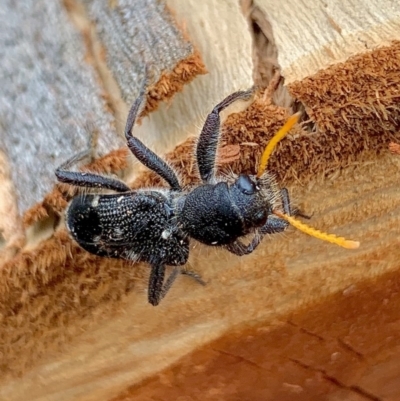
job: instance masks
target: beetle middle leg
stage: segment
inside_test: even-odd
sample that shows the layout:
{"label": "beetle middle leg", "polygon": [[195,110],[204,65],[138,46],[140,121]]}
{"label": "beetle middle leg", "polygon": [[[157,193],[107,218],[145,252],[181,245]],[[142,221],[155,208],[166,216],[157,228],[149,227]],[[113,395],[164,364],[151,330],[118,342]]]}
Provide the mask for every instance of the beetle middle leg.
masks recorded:
{"label": "beetle middle leg", "polygon": [[206,283],[201,277],[199,274],[193,271],[189,270],[184,270],[184,269],[179,272],[183,275],[186,275],[192,278],[198,282],[200,284],[204,286],[206,285]]}
{"label": "beetle middle leg", "polygon": [[142,88],[138,97],[134,102],[129,112],[125,128],[125,136],[127,141],[127,145],[135,157],[144,165],[163,178],[170,186],[172,190],[181,191],[181,187],[178,179],[175,173],[168,164],[146,146],[137,138],[133,136],[132,131],[138,115],[144,106],[145,96],[145,91],[147,84],[145,83]]}

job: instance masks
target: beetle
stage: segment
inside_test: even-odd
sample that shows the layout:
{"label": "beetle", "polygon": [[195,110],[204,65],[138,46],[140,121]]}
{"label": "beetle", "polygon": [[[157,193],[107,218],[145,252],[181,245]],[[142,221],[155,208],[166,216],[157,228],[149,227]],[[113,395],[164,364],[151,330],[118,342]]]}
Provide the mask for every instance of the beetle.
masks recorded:
{"label": "beetle", "polygon": [[[183,188],[177,175],[171,167],[131,133],[145,100],[144,87],[129,111],[125,131],[128,148],[139,161],[166,181],[170,188],[143,188],[133,191],[123,182],[115,178],[91,173],[71,171],[71,166],[87,156],[87,152],[83,152],[65,162],[55,172],[58,181],[81,187],[111,190],[115,193],[105,194],[100,192],[81,194],[74,197],[66,209],[66,226],[73,239],[85,250],[95,255],[112,258],[120,258],[136,262],[141,261],[149,263],[151,269],[148,287],[148,301],[155,306],[162,300],[179,274],[188,274],[203,283],[199,275],[181,268],[188,261],[190,240],[196,240],[206,245],[223,247],[238,256],[249,254],[255,250],[265,235],[283,232],[289,224],[283,216],[291,216],[292,212],[287,188],[280,189],[273,176],[261,169],[257,175],[244,174],[221,177],[216,174],[216,156],[220,135],[220,112],[237,100],[249,100],[253,93],[253,89],[233,93],[216,105],[206,119],[196,147],[196,159],[201,183]],[[248,246],[242,242],[242,238],[250,234],[254,235]],[[165,281],[166,265],[174,268]],[[282,211],[278,216],[275,210]]]}

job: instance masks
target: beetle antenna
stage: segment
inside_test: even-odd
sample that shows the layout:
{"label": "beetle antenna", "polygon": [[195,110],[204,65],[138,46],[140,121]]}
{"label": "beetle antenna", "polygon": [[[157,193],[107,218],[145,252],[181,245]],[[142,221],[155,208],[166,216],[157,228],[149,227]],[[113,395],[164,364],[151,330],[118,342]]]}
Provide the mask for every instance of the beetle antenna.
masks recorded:
{"label": "beetle antenna", "polygon": [[260,164],[258,169],[257,178],[261,177],[265,170],[269,159],[274,149],[279,141],[285,137],[290,130],[297,122],[300,116],[300,111],[290,117],[280,130],[275,134],[266,147],[261,158]]}
{"label": "beetle antenna", "polygon": [[339,237],[333,234],[329,234],[325,233],[313,228],[298,220],[286,214],[282,213],[278,211],[273,211],[274,214],[280,218],[285,220],[293,226],[303,232],[309,235],[322,240],[341,246],[347,249],[357,249],[361,243],[357,241],[347,240],[343,237]]}

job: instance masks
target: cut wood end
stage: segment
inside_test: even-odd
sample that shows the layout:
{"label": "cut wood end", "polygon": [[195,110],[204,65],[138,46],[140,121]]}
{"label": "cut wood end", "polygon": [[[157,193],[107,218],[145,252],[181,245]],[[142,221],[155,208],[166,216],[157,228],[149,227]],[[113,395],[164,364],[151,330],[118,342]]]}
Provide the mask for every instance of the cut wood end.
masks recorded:
{"label": "cut wood end", "polygon": [[239,143],[234,145],[226,145],[220,148],[218,153],[217,164],[219,165],[223,165],[229,163],[231,163],[240,159],[240,147]]}
{"label": "cut wood end", "polygon": [[[309,116],[317,128],[313,139],[308,147],[309,171],[316,171],[314,154],[317,148],[324,148],[324,158],[325,169],[333,168],[337,169],[346,167],[356,160],[359,162],[364,155],[369,157],[387,151],[389,140],[395,138],[400,139],[397,122],[400,114],[400,108],[397,103],[398,95],[400,88],[400,80],[398,72],[400,68],[400,42],[398,41],[387,47],[383,47],[368,53],[358,55],[349,59],[344,63],[339,63],[306,78],[288,85],[289,91],[294,98],[303,103]],[[302,138],[303,143],[310,138]],[[315,146],[314,141],[318,141],[319,145]]]}
{"label": "cut wood end", "polygon": [[393,154],[395,154],[400,155],[400,144],[393,142],[392,141],[389,145],[389,151]]}
{"label": "cut wood end", "polygon": [[167,101],[172,98],[175,94],[183,89],[184,85],[190,83],[197,76],[207,74],[207,70],[198,51],[195,51],[194,53],[185,59],[181,60],[171,72],[164,72],[161,76],[157,83],[150,87],[147,96],[147,101],[140,117],[143,117],[156,110],[159,106],[160,102]]}
{"label": "cut wood end", "polygon": [[[264,23],[258,23],[264,30],[266,35],[279,51],[278,58],[282,73],[287,85],[315,74],[339,62],[344,62],[355,55],[364,54],[373,49],[385,46],[398,39],[398,28],[400,20],[400,14],[396,12],[390,12],[393,8],[392,0],[383,0],[377,4],[371,2],[367,5],[356,1],[344,3],[339,7],[334,3],[330,4],[316,3],[311,0],[303,0],[301,7],[294,7],[290,1],[285,1],[277,3],[263,0],[253,0],[252,7],[259,10],[258,20],[263,19]],[[264,26],[270,25],[273,33],[268,36],[268,31]],[[299,32],[298,36],[292,33]]]}

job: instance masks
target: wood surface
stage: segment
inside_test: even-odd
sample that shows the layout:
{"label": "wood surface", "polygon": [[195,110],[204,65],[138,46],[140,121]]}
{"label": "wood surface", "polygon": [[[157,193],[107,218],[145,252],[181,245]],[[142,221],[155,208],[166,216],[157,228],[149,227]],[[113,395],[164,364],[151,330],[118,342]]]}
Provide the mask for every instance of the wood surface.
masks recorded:
{"label": "wood surface", "polygon": [[[133,162],[121,143],[122,121],[139,86],[141,60],[124,56],[140,45],[154,57],[155,81],[148,97],[148,114],[134,132],[175,167],[186,184],[197,179],[193,161],[194,138],[211,108],[229,93],[252,86],[253,78],[259,87],[250,103],[239,102],[225,112],[219,168],[253,173],[266,143],[294,110],[302,113],[301,122],[277,148],[269,166],[282,185],[288,187],[294,204],[311,217],[311,226],[362,242],[359,249],[350,251],[312,238],[292,228],[266,239],[254,254],[240,258],[222,250],[194,244],[188,267],[199,273],[208,284],[204,287],[182,275],[158,308],[147,304],[148,265],[96,258],[83,251],[67,236],[61,214],[72,192],[66,188],[46,186],[23,203],[15,201],[24,188],[12,170],[20,154],[7,139],[8,127],[1,132],[4,157],[0,177],[3,183],[1,204],[3,241],[0,282],[2,377],[0,385],[0,400],[34,400],[156,400],[160,399],[249,400],[400,400],[399,362],[398,272],[400,267],[400,156],[389,152],[389,142],[400,143],[400,77],[399,6],[387,0],[378,7],[366,0],[302,3],[264,1],[202,2],[169,0],[165,8],[149,1],[138,19],[142,35],[159,34],[153,15],[165,22],[176,41],[162,41],[158,59],[141,37],[133,49],[128,41],[129,24],[117,29],[115,24],[134,14],[127,2],[68,1],[50,6],[41,2],[9,11],[14,19],[22,18],[38,32],[44,27],[34,16],[56,14],[59,27],[73,33],[54,37],[54,48],[81,48],[76,70],[98,78],[83,80],[82,94],[93,82],[97,99],[93,113],[112,127],[99,126],[112,151],[91,165],[93,170],[121,174],[133,186],[164,184]],[[0,98],[0,107],[8,118],[10,99],[15,97],[11,79],[9,89]],[[14,110],[14,125],[31,123],[21,111],[30,108],[26,105]],[[63,118],[82,128],[84,119],[67,108]],[[9,45],[17,53],[33,44],[28,34],[19,40],[24,46]],[[24,167],[25,179],[34,180],[42,176],[33,168]],[[77,101],[82,112],[93,103],[89,95]],[[58,60],[49,54],[45,64],[53,71]],[[7,35],[17,41],[9,23],[1,25]],[[52,114],[63,135],[61,117]],[[82,129],[81,141],[88,141],[88,130]],[[56,140],[52,130],[45,130],[47,137]],[[56,167],[57,159],[52,160],[49,172]],[[185,82],[184,71],[193,67]],[[32,145],[42,146],[33,135]],[[3,20],[9,5],[3,5]],[[68,103],[69,93],[61,98]]]}
{"label": "wood surface", "polygon": [[269,0],[253,0],[253,7],[259,8],[271,25],[275,42],[279,53],[279,61],[286,84],[303,79],[340,62],[345,62],[349,57],[372,50],[385,45],[390,45],[392,41],[398,39],[398,33],[400,25],[400,11],[396,0],[384,0],[377,3],[370,1],[349,0],[341,1],[323,1],[303,0],[294,4],[288,1],[276,2]]}

